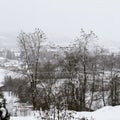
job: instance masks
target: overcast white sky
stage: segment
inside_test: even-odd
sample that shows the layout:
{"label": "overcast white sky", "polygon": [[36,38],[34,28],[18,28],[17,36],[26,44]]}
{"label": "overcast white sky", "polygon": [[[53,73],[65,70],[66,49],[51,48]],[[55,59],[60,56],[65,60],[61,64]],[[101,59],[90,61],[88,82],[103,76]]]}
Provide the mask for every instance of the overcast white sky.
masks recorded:
{"label": "overcast white sky", "polygon": [[80,30],[82,27],[85,31],[90,32],[88,31],[92,30],[98,35],[100,43],[106,47],[115,48],[120,48],[120,1],[118,0],[0,0],[0,44],[6,45],[5,44],[9,43],[12,45],[17,38],[19,32],[22,30],[26,32],[33,32],[35,27],[36,28],[40,28],[46,33],[48,40],[52,41],[52,40],[60,44],[66,44],[74,40],[78,35],[79,37]]}

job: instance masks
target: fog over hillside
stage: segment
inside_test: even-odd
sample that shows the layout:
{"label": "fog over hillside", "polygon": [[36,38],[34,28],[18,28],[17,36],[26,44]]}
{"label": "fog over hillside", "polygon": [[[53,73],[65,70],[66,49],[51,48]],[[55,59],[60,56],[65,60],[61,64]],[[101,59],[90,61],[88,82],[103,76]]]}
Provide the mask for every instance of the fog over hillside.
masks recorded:
{"label": "fog over hillside", "polygon": [[120,1],[118,0],[0,0],[0,120],[4,117],[7,120],[80,120],[120,120],[120,62]]}
{"label": "fog over hillside", "polygon": [[3,34],[0,34],[0,47],[3,48],[12,48],[17,47],[17,37],[15,35],[11,34],[3,33],[5,34],[1,33]]}

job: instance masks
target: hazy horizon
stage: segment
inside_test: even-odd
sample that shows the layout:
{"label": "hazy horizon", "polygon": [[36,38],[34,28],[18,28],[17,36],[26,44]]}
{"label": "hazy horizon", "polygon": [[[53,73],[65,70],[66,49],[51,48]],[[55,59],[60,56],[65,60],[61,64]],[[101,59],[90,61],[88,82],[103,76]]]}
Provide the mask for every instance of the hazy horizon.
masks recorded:
{"label": "hazy horizon", "polygon": [[98,1],[99,0],[91,0],[93,1],[85,0],[32,0],[19,0],[21,1],[15,0],[10,1],[8,0],[3,0],[5,1],[0,0],[0,13],[1,17],[0,24],[0,46],[11,46],[11,47],[16,45],[17,36],[18,36],[21,30],[27,32],[34,32],[34,28],[39,28],[45,32],[47,37],[49,41],[55,41],[53,42],[60,45],[64,45],[74,41],[74,40],[78,35],[79,37],[80,30],[82,27],[85,31],[89,32],[91,30],[95,32],[99,39],[99,43],[100,45],[110,49],[114,48],[114,49],[118,48],[119,50],[120,46],[120,38],[119,34],[120,30],[120,18],[119,9],[120,1],[116,0],[110,0],[112,1],[106,0],[107,1],[102,0]]}

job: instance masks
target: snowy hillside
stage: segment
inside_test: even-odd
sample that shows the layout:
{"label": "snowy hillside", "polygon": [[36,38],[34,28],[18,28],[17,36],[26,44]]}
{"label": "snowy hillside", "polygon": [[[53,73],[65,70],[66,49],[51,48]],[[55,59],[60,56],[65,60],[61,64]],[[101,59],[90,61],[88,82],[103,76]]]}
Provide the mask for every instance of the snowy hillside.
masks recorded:
{"label": "snowy hillside", "polygon": [[[81,120],[79,119],[85,117],[86,119],[87,120],[120,120],[120,114],[119,116],[120,110],[120,106],[113,107],[111,106],[108,106],[104,107],[100,109],[93,112],[80,112],[72,111],[71,113],[74,117],[75,118],[70,120]],[[16,67],[20,67],[20,62],[16,60],[10,60],[0,57],[0,66],[1,64],[0,71],[0,86],[2,86],[4,81],[4,76],[7,75],[11,75],[12,77],[16,77],[19,75],[16,73],[11,71],[11,68],[15,69],[13,68]],[[7,92],[4,92],[4,95],[7,101],[7,107],[10,112],[13,113],[15,103],[17,100],[18,99],[14,96],[9,96]],[[12,115],[10,120],[41,120],[36,118],[35,117],[32,113],[30,116],[22,117],[24,116],[18,116],[14,117]],[[58,86],[62,83],[56,82],[58,83],[54,85],[58,87]]]}
{"label": "snowy hillside", "polygon": [[[86,120],[120,120],[120,115],[119,117],[120,110],[120,106],[114,106],[116,107],[109,106],[105,106],[107,107],[104,107],[93,112],[81,112],[71,111],[67,112],[72,114],[73,117],[74,115],[74,119],[70,119],[73,120],[80,120],[80,118],[86,118]],[[9,111],[13,111],[14,108],[13,107],[17,99],[15,96],[9,96],[7,92],[4,92],[4,95],[7,101],[7,107]],[[22,117],[24,116],[19,116],[13,117],[12,115],[10,120],[42,120],[40,119],[35,118],[40,115],[37,114],[37,116],[35,116],[32,114],[30,116]],[[2,71],[0,71],[0,72],[4,72]]]}
{"label": "snowy hillside", "polygon": [[104,107],[94,112],[77,112],[76,117],[78,117],[82,116],[88,118],[88,120],[120,120],[120,114],[119,116],[120,112],[120,106],[114,106],[116,107],[109,106],[105,106],[107,107]]}
{"label": "snowy hillside", "polygon": [[[116,107],[109,106],[105,106],[107,107],[104,107],[93,112],[81,112],[71,111],[67,111],[68,115],[70,112],[71,114],[74,118],[69,119],[71,120],[80,120],[82,118],[86,118],[86,120],[120,120],[120,106],[114,106]],[[35,117],[32,111],[30,116],[19,116],[13,117],[12,115],[10,120],[41,120],[39,116],[41,116],[37,113],[39,112],[33,112],[37,114],[35,114]],[[15,96],[9,96],[7,92],[5,92],[4,95],[7,100],[7,107],[9,111],[13,111],[14,109],[14,107],[12,106],[14,106],[17,99]],[[66,119],[66,120],[70,120],[68,119],[70,118]],[[43,112],[42,115],[43,117]]]}

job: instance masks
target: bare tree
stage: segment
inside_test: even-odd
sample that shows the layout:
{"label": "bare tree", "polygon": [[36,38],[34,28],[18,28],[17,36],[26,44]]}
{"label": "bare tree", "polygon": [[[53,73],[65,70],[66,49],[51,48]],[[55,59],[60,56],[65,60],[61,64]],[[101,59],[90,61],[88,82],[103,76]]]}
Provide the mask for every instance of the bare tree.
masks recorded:
{"label": "bare tree", "polygon": [[81,29],[81,33],[79,39],[78,37],[76,47],[78,48],[79,64],[79,72],[83,74],[83,77],[82,82],[80,78],[80,82],[82,87],[81,100],[80,104],[81,110],[85,110],[86,108],[86,100],[87,84],[88,80],[86,79],[89,77],[87,77],[89,70],[89,63],[90,53],[89,55],[90,51],[90,46],[91,42],[94,42],[92,41],[98,37],[91,31],[90,33],[86,33],[83,29]]}
{"label": "bare tree", "polygon": [[[90,52],[90,45],[93,40],[97,38],[95,34],[91,31],[90,33],[86,33],[83,29],[81,29],[81,33],[77,40],[76,39],[76,43],[65,52],[64,66],[66,71],[69,75],[69,84],[66,85],[67,88],[68,86],[69,94],[71,91],[71,94],[67,97],[70,102],[70,96],[71,96],[72,100],[71,104],[70,104],[72,108],[73,109],[72,105],[73,103],[73,106],[77,108],[74,109],[79,110],[86,110],[86,97],[87,89],[88,77],[88,73],[90,73],[91,72],[90,67],[91,62],[90,61],[91,57]],[[92,73],[97,74],[95,73],[96,67],[96,60],[94,64],[94,72]],[[78,79],[76,82],[75,79],[78,78]],[[77,82],[78,82],[76,87],[76,83]],[[69,104],[68,101],[67,103]],[[94,84],[94,81],[93,82]]]}
{"label": "bare tree", "polygon": [[90,86],[91,97],[90,98],[89,110],[91,110],[91,107],[94,100],[94,93],[96,90],[96,81],[98,78],[99,71],[98,70],[98,66],[97,68],[98,64],[99,52],[99,50],[97,46],[95,50],[95,52],[94,50],[92,57],[91,55],[91,59],[89,63],[90,63],[91,67],[91,71],[90,75],[92,80],[92,83],[90,84],[91,83],[87,83],[91,85],[88,86]]}
{"label": "bare tree", "polygon": [[99,65],[101,72],[101,87],[102,97],[103,105],[106,106],[105,93],[106,92],[104,80],[106,79],[105,69],[106,70],[107,69],[106,65],[107,67],[107,56],[109,52],[107,49],[101,48],[100,51],[100,60]]}
{"label": "bare tree", "polygon": [[110,90],[109,101],[109,105],[110,103],[113,107],[114,106],[119,104],[119,86],[120,82],[119,81],[120,79],[119,74],[119,70],[115,68],[117,67],[115,67],[116,61],[116,56],[113,52],[110,56],[110,61],[109,59],[110,64],[109,62],[110,66],[110,77],[109,86]]}
{"label": "bare tree", "polygon": [[18,41],[21,52],[25,53],[24,54],[23,60],[24,60],[25,65],[23,71],[22,69],[23,74],[25,74],[29,80],[29,81],[31,85],[32,93],[32,97],[33,109],[37,108],[36,107],[36,103],[37,91],[37,85],[36,87],[37,83],[38,73],[40,61],[40,52],[42,44],[42,43],[46,38],[45,34],[43,33],[44,32],[38,29],[35,29],[35,32],[33,33],[29,33],[27,34],[23,32],[20,33],[18,37]]}

